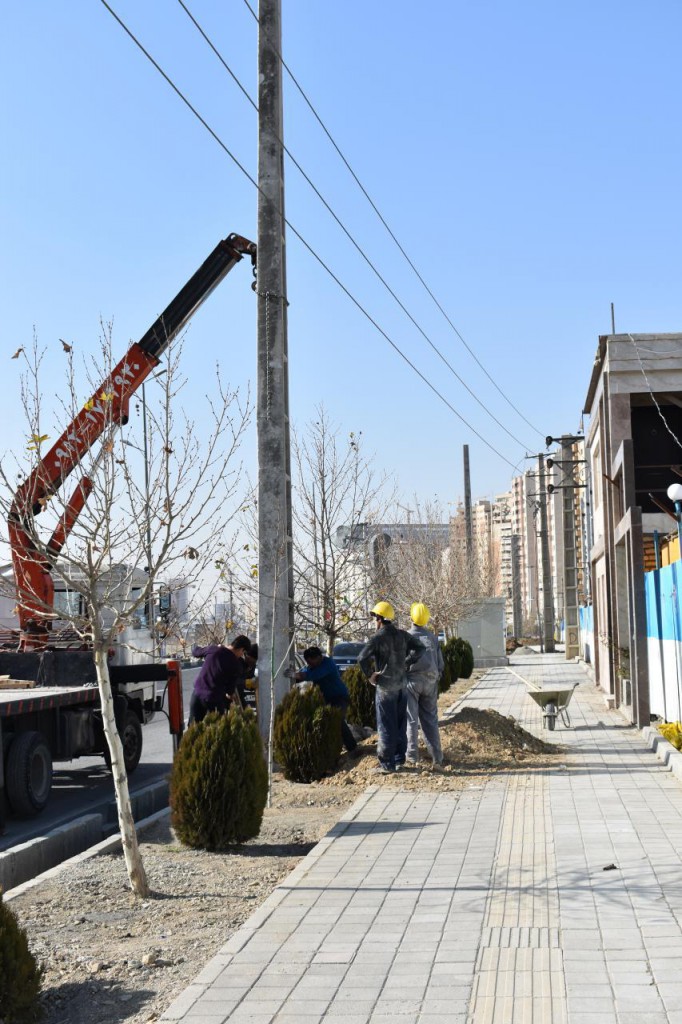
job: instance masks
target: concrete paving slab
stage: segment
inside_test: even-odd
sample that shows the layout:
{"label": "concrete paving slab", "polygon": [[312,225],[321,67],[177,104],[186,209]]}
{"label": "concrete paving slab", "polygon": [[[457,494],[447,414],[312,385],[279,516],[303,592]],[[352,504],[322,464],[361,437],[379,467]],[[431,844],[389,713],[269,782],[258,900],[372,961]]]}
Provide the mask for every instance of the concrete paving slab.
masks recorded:
{"label": "concrete paving slab", "polygon": [[[555,765],[498,775],[467,785],[460,792],[414,793],[373,786],[165,1012],[162,1020],[209,1022],[216,1019],[217,994],[230,992],[224,1020],[238,1024],[446,1024],[682,1024],[682,792],[671,757],[653,736],[629,728],[618,713],[604,709],[603,698],[580,667],[557,656],[517,657],[513,670],[536,682],[579,683],[569,707],[573,726],[542,737],[565,745]],[[543,732],[540,710],[527,696],[522,682],[505,668],[495,668],[469,693],[459,706],[492,707],[539,735]]]}

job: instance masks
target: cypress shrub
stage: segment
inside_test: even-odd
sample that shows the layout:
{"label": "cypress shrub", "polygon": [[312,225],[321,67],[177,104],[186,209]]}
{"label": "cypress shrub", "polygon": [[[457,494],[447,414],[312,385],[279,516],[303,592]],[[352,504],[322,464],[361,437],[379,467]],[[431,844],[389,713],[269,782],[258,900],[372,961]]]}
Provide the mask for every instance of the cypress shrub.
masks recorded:
{"label": "cypress shrub", "polygon": [[441,646],[444,662],[444,671],[439,688],[440,692],[445,692],[460,676],[460,668],[459,649],[457,645],[457,638],[450,638]]}
{"label": "cypress shrub", "polygon": [[445,668],[438,682],[438,693],[441,694],[446,692],[449,690],[451,683],[447,670]]}
{"label": "cypress shrub", "polygon": [[0,893],[0,1019],[6,1024],[33,1024],[41,1019],[43,1014],[39,999],[43,969],[38,966],[29,946],[25,931],[19,924],[15,915],[1,898]]}
{"label": "cypress shrub", "polygon": [[364,674],[358,665],[354,665],[345,670],[342,677],[349,692],[349,704],[346,717],[350,724],[369,727],[376,731],[377,726],[376,717],[375,689],[367,680]]}
{"label": "cypress shrub", "polygon": [[283,768],[285,778],[291,781],[306,783],[319,780],[336,766],[342,745],[341,725],[342,719],[341,711],[326,704],[319,688],[314,685],[304,690],[294,687],[286,696],[276,710],[274,725],[274,756]]}
{"label": "cypress shrub", "polygon": [[460,678],[467,679],[471,676],[474,666],[473,650],[469,642],[459,637],[451,637],[443,646],[442,651],[446,667],[450,672],[452,683]]}
{"label": "cypress shrub", "polygon": [[171,824],[180,841],[189,847],[210,850],[223,850],[231,844],[243,842],[259,834],[267,796],[267,768],[256,718],[252,711],[233,708],[226,714],[210,713],[200,722],[189,727],[176,754],[170,779]]}
{"label": "cypress shrub", "polygon": [[461,638],[452,638],[458,652],[459,666],[458,677],[468,680],[471,676],[474,668],[474,659],[473,650],[469,642]]}

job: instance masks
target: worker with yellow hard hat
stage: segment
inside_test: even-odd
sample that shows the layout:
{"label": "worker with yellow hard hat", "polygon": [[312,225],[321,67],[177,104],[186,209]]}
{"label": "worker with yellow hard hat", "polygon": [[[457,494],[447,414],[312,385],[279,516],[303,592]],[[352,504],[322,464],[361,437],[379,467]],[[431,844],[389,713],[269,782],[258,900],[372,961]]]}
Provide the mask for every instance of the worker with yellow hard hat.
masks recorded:
{"label": "worker with yellow hard hat", "polygon": [[378,740],[377,753],[379,761],[377,772],[381,774],[391,774],[404,765],[407,747],[407,721],[406,717],[407,701],[407,666],[426,652],[423,644],[409,633],[396,627],[394,623],[395,613],[393,606],[385,600],[380,600],[371,611],[376,623],[376,632],[359,654],[358,663],[369,680],[376,688],[375,697]]}
{"label": "worker with yellow hard hat", "polygon": [[438,684],[444,668],[443,656],[437,638],[433,632],[426,628],[431,616],[428,608],[423,602],[416,602],[411,605],[410,615],[413,623],[408,633],[421,642],[425,649],[423,655],[407,668],[407,741],[406,760],[408,764],[415,765],[419,762],[418,737],[420,725],[434,769],[442,764],[443,756],[438,725]]}

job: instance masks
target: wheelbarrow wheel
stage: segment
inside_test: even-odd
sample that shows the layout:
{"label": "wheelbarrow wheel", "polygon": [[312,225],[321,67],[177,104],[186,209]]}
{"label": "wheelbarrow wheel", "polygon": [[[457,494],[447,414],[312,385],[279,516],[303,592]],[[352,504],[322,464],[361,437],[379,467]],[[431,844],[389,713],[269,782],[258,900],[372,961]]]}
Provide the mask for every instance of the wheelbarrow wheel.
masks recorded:
{"label": "wheelbarrow wheel", "polygon": [[551,731],[555,731],[555,727],[557,712],[556,704],[552,702],[548,702],[545,706],[545,720],[546,728]]}

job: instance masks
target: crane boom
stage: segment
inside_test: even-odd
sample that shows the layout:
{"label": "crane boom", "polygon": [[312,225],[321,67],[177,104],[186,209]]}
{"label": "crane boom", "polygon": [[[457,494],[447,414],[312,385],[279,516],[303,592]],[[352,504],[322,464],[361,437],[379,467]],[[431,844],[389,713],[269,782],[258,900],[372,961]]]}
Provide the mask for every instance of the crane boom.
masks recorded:
{"label": "crane boom", "polygon": [[54,589],[50,571],[50,557],[55,555],[64,542],[89,494],[91,482],[84,477],[70,501],[48,547],[38,544],[33,521],[47,501],[78,466],[86,453],[111,423],[121,425],[127,423],[130,398],[159,364],[161,355],[204,301],[231,270],[247,254],[256,265],[256,244],[238,235],[232,233],[218,245],[138,342],[133,343],[120,361],[15,493],[8,517],[8,530],[18,597],[18,610],[23,647],[44,646],[54,600]]}

